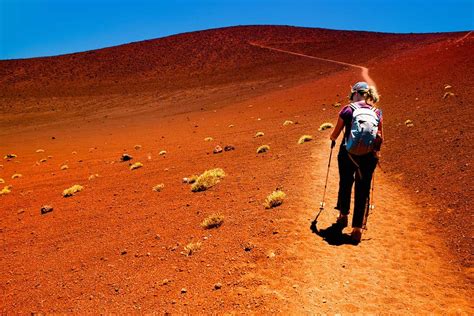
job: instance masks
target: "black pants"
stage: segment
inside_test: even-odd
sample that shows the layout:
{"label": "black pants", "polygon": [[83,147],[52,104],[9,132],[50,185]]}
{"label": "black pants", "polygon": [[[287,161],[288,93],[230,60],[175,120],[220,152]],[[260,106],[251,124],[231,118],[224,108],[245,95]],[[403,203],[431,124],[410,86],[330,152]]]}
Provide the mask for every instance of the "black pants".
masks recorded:
{"label": "black pants", "polygon": [[377,164],[378,159],[372,153],[361,156],[349,155],[344,145],[341,145],[338,156],[339,177],[340,175],[338,199],[336,209],[340,210],[341,214],[349,215],[350,209],[350,202],[353,183],[355,182],[354,213],[353,216],[352,227],[362,228],[364,214],[368,201],[373,173]]}

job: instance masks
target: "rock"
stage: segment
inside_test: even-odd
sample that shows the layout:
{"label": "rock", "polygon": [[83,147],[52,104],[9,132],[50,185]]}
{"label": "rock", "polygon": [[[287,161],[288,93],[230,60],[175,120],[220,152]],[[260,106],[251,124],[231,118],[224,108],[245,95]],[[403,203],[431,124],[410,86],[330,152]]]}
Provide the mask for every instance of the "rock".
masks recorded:
{"label": "rock", "polygon": [[235,150],[235,147],[231,145],[228,145],[224,147],[224,151],[230,151]]}
{"label": "rock", "polygon": [[221,153],[223,150],[221,146],[217,145],[214,149],[213,152],[214,154]]}
{"label": "rock", "polygon": [[182,288],[181,291],[182,294],[187,293],[187,289],[186,288]]}
{"label": "rock", "polygon": [[41,214],[45,214],[53,211],[53,207],[48,205],[44,205],[43,207],[42,205],[40,212],[41,210]]}
{"label": "rock", "polygon": [[121,161],[128,161],[132,159],[134,158],[130,155],[128,154],[122,154]]}
{"label": "rock", "polygon": [[214,287],[215,290],[218,290],[222,288],[222,284],[219,282],[215,284]]}

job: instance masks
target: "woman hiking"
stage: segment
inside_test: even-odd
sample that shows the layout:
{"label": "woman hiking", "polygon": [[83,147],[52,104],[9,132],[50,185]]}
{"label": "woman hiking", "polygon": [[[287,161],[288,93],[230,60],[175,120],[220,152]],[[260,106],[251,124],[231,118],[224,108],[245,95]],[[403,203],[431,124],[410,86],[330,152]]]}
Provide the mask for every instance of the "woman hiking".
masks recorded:
{"label": "woman hiking", "polygon": [[360,242],[364,223],[364,216],[369,197],[372,176],[380,156],[380,149],[383,138],[382,123],[382,111],[374,106],[379,99],[376,88],[364,82],[358,82],[351,89],[349,97],[351,103],[343,107],[339,113],[338,121],[330,137],[332,142],[331,147],[335,146],[336,140],[344,128],[344,137],[341,143],[338,155],[338,164],[340,180],[337,204],[335,208],[340,211],[336,223],[341,229],[348,226],[348,216],[350,212],[350,203],[352,187],[355,179],[355,191],[351,238],[356,245]]}

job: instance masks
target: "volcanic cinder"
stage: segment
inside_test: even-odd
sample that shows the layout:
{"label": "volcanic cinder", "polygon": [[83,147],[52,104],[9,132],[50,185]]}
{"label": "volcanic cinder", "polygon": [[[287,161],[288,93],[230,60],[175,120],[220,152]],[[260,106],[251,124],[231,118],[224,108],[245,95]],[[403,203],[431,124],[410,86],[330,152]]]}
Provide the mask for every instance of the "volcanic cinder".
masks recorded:
{"label": "volcanic cinder", "polygon": [[[465,32],[429,34],[389,34],[275,26],[242,26],[189,33],[92,51],[53,57],[0,61],[1,157],[13,153],[18,156],[1,161],[0,176],[12,192],[0,196],[0,232],[3,244],[0,259],[1,313],[57,312],[94,313],[116,312],[223,313],[403,313],[472,313],[472,229],[473,181],[472,162],[474,83],[474,36]],[[381,95],[385,135],[381,163],[375,174],[374,208],[360,246],[332,245],[311,232],[309,225],[319,205],[324,186],[331,130],[317,131],[321,124],[335,121],[341,105],[347,104],[348,87],[365,76],[374,81]],[[226,175],[206,191],[194,192],[181,180],[220,167]],[[338,215],[332,210],[337,194],[337,163],[332,161],[325,210],[318,225],[329,226]],[[266,197],[277,188],[287,193],[283,204],[268,210],[263,205]],[[209,230],[200,226],[203,220],[214,213],[226,218],[221,226]],[[76,184],[83,188],[66,199],[61,193]],[[212,154],[216,146],[234,146],[234,150]],[[313,141],[297,145],[301,135],[313,135]],[[41,215],[41,206],[50,205],[55,211]],[[271,148],[261,155],[255,152],[263,144]],[[159,183],[165,185],[159,194],[151,189]],[[132,171],[129,167],[138,161],[144,166]],[[120,161],[123,153],[134,157],[129,161]]]}

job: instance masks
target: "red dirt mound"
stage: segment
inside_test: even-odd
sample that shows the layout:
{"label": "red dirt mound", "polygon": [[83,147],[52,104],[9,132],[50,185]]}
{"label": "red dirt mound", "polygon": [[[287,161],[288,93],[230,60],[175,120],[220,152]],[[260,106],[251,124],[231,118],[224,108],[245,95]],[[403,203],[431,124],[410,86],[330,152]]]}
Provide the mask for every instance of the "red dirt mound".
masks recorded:
{"label": "red dirt mound", "polygon": [[[371,313],[385,311],[400,313],[472,313],[471,298],[472,234],[471,212],[472,198],[472,116],[467,107],[473,103],[473,35],[458,42],[464,33],[402,35],[272,26],[247,26],[196,32],[87,52],[47,58],[0,61],[0,98],[2,157],[11,152],[18,156],[0,163],[0,177],[11,187],[11,193],[0,196],[0,227],[3,254],[0,258],[1,312],[91,312],[250,313]],[[256,47],[249,42],[367,67],[382,96],[386,138],[375,190],[376,208],[369,219],[369,227],[360,246],[327,244],[308,229],[324,185],[330,131],[317,132],[320,123],[334,121],[339,110],[331,105],[336,102],[345,103],[349,85],[361,79],[360,69]],[[181,180],[212,168],[222,168],[227,175],[207,191],[195,192]],[[337,191],[337,169],[333,160],[326,210],[321,219],[321,226],[330,225],[337,215],[331,211]],[[281,206],[267,211],[263,205],[265,198],[278,187],[288,195]],[[222,213],[225,222],[220,227],[205,231],[200,224],[208,215]],[[129,163],[119,161],[124,152],[133,156],[131,163],[142,162],[144,167],[131,171]],[[181,253],[189,242],[201,242],[201,248],[188,257]],[[83,185],[83,190],[66,199],[61,192],[75,184]],[[303,134],[312,134],[315,140],[299,145],[297,140]],[[235,146],[235,150],[212,154],[215,146]],[[264,144],[271,146],[267,153],[256,154],[257,147]],[[54,211],[41,215],[41,206],[50,204]],[[151,190],[158,183],[165,184],[160,193]],[[403,123],[409,118],[415,125],[409,128]],[[284,120],[291,120],[296,124],[283,126]],[[24,175],[12,180],[12,174]]]}

